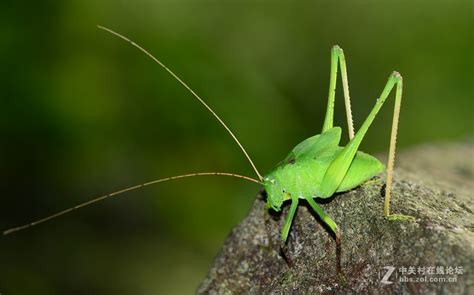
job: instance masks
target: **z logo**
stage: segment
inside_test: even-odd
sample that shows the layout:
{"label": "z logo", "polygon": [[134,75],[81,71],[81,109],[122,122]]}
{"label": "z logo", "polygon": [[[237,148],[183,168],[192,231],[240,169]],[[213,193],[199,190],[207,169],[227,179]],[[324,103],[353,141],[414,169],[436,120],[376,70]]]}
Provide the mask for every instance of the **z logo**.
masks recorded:
{"label": "z logo", "polygon": [[386,266],[382,268],[386,270],[388,270],[387,271],[383,277],[380,282],[384,284],[392,284],[393,282],[388,280],[396,268],[391,266]]}

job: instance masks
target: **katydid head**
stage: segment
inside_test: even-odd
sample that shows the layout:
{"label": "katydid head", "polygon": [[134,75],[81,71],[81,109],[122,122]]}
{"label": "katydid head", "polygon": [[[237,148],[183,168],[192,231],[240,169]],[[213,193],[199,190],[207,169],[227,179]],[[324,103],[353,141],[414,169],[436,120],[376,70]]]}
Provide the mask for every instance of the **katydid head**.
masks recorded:
{"label": "katydid head", "polygon": [[285,195],[287,193],[281,183],[275,177],[271,176],[266,176],[263,181],[263,185],[266,192],[267,198],[267,202],[266,204],[267,208],[271,208],[276,211],[280,211],[282,205],[285,200]]}

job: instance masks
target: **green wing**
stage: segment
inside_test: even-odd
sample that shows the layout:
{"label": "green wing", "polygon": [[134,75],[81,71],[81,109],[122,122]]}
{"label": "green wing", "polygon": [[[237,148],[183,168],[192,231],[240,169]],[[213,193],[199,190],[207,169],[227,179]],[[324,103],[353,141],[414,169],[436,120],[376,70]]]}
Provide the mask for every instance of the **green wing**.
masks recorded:
{"label": "green wing", "polygon": [[340,141],[341,135],[341,127],[333,127],[322,133],[308,138],[297,145],[293,149],[285,159],[286,160],[282,161],[288,163],[294,161],[301,161],[318,158],[327,152],[332,150],[338,147]]}

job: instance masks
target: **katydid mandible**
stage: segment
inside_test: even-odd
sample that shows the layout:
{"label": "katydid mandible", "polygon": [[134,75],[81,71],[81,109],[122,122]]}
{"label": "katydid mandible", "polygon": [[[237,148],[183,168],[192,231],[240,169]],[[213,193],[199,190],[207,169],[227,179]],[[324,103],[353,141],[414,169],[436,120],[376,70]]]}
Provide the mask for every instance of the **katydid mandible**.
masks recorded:
{"label": "katydid mandible", "polygon": [[[126,41],[147,55],[164,69],[193,95],[220,123],[230,135],[242,151],[259,179],[227,172],[201,172],[175,176],[160,179],[137,185],[104,195],[54,214],[27,224],[6,230],[2,233],[5,235],[34,226],[78,209],[117,195],[154,184],[177,179],[199,176],[228,176],[242,179],[263,185],[267,195],[267,207],[279,212],[284,201],[292,201],[281,234],[282,243],[286,242],[297,207],[299,199],[305,199],[321,219],[336,236],[336,241],[340,241],[340,232],[338,226],[322,209],[313,199],[318,198],[330,198],[334,193],[351,190],[384,171],[385,166],[374,157],[358,150],[361,143],[368,129],[393,88],[395,87],[395,103],[387,168],[386,189],[383,214],[388,220],[407,220],[413,217],[390,213],[390,202],[397,131],[402,93],[402,76],[397,72],[393,72],[390,77],[375,105],[358,131],[354,133],[348,84],[346,63],[343,51],[339,46],[334,46],[331,51],[331,65],[328,101],[326,114],[321,134],[313,136],[296,145],[286,158],[264,176],[261,175],[245,149],[231,130],[206,102],[199,96],[171,70],[149,52],[134,42],[122,35],[102,26],[98,27]],[[341,135],[341,128],[333,126],[335,94],[338,68],[340,67],[350,142],[345,146],[339,146]]]}

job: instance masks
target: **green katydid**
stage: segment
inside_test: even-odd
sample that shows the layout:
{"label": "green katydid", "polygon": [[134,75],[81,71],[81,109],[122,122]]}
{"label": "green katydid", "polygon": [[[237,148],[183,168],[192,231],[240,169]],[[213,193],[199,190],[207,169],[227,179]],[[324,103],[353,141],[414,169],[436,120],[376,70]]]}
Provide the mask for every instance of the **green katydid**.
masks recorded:
{"label": "green katydid", "polygon": [[[279,211],[285,201],[291,200],[291,205],[281,232],[282,242],[286,242],[297,207],[299,199],[305,199],[336,236],[336,241],[340,241],[340,233],[336,224],[321,208],[313,198],[330,198],[334,193],[350,190],[362,184],[383,171],[385,167],[375,158],[358,150],[360,144],[372,122],[393,88],[396,87],[394,114],[393,118],[387,171],[386,188],[384,207],[384,216],[391,220],[407,220],[413,217],[396,214],[390,214],[390,201],[397,130],[402,94],[402,78],[399,73],[395,72],[390,76],[386,85],[372,110],[358,131],[354,134],[345,59],[343,51],[340,47],[334,46],[331,51],[331,60],[330,83],[327,110],[322,132],[303,141],[296,146],[285,159],[266,175],[262,177],[249,155],[230,129],[216,113],[184,82],[172,71],[159,60],[146,50],[131,40],[107,28],[98,26],[102,29],[126,41],[147,55],[162,67],[191,93],[223,126],[240,148],[256,173],[258,179],[232,173],[222,172],[201,172],[175,176],[156,180],[120,190],[94,199],[25,225],[5,230],[4,235],[18,231],[41,223],[78,209],[119,194],[154,184],[171,180],[199,176],[230,176],[254,182],[263,185],[267,195],[267,207]],[[342,79],[350,141],[345,147],[339,146],[342,128],[333,126],[335,92],[338,67],[340,67]]]}

